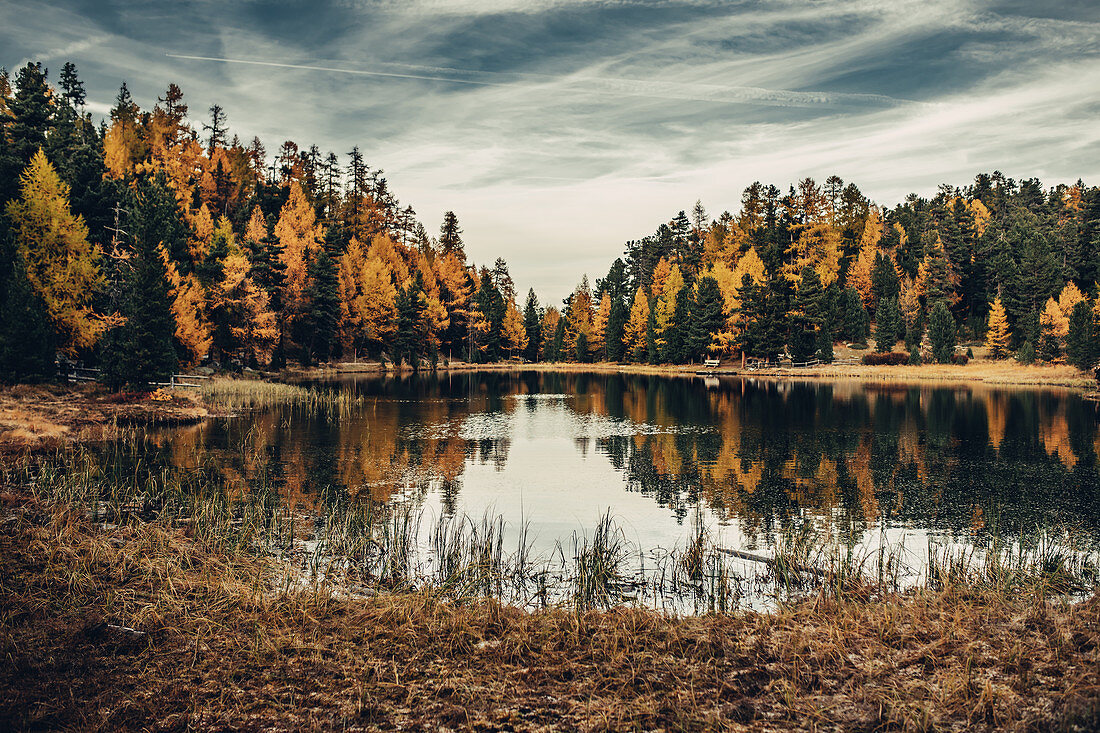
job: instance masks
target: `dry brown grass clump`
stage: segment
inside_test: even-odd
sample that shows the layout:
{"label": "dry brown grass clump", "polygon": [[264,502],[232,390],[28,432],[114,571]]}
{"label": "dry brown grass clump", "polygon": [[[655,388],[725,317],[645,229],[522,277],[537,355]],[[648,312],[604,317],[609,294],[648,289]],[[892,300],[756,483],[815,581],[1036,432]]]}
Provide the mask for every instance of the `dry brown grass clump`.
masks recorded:
{"label": "dry brown grass clump", "polygon": [[957,589],[873,602],[811,599],[769,614],[673,618],[635,609],[580,613],[560,609],[530,613],[489,601],[447,603],[426,595],[383,595],[370,599],[338,598],[314,587],[281,593],[281,569],[270,561],[212,552],[180,531],[141,522],[107,529],[83,520],[84,513],[4,493],[0,550],[0,729],[437,730],[887,730],[1094,730],[1100,721],[1100,598],[1069,605],[1026,594],[1010,596]]}

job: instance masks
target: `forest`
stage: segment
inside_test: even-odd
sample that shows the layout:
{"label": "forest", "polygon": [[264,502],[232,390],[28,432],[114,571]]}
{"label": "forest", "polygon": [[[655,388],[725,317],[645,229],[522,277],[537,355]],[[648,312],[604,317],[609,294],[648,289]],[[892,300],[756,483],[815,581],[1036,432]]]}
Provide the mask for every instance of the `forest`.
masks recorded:
{"label": "forest", "polygon": [[230,131],[227,110],[214,104],[200,123],[193,123],[182,91],[172,83],[149,110],[140,108],[123,82],[109,116],[97,124],[85,107],[86,93],[73,63],[65,63],[54,85],[40,63],[31,64],[0,76],[0,381],[19,382],[53,378],[59,357],[100,367],[113,388],[159,381],[178,370],[205,363],[235,370],[371,358],[418,368],[455,360],[483,363],[501,361],[689,363],[708,357],[830,361],[837,341],[865,348],[871,337],[882,363],[953,361],[956,344],[984,342],[996,359],[1064,361],[1089,370],[1100,357],[1100,189],[1079,182],[1046,188],[1038,179],[1014,180],[994,171],[963,187],[943,185],[931,199],[912,194],[892,208],[880,207],[838,176],[802,180],[788,190],[755,182],[743,191],[738,212],[711,217],[699,202],[641,239],[629,241],[603,278],[581,281],[560,305],[540,303],[533,290],[520,300],[504,259],[479,266],[467,260],[458,216],[448,211],[433,236],[409,205],[399,202],[380,169],[369,166],[358,146],[343,155],[286,141],[270,154],[258,138],[245,142]]}

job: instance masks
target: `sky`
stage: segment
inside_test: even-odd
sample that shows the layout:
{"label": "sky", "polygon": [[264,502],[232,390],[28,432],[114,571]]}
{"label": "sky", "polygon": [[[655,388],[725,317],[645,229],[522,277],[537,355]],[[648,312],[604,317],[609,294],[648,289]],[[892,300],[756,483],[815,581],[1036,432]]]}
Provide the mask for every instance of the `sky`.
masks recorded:
{"label": "sky", "polygon": [[201,0],[45,3],[0,0],[0,64],[12,70],[31,60],[43,61],[53,82],[64,61],[76,62],[94,113],[106,113],[124,79],[142,108],[150,108],[171,81],[183,88],[193,124],[199,126],[214,102],[227,111],[231,130],[246,140],[257,134],[272,153],[284,139],[344,155],[358,144],[372,167],[383,169],[393,191],[435,233],[445,210],[457,212],[471,261],[488,264],[503,255],[521,292],[533,286],[543,302],[556,303],[573,289],[583,273],[600,278],[628,240],[641,238],[700,199],[712,217],[738,209],[743,187],[757,180],[785,188],[803,177],[838,175],[880,204],[893,205],[911,192],[930,196],[942,182],[962,186],[984,171],[1044,181],[1100,183],[1100,2],[896,0],[717,2],[706,0]]}

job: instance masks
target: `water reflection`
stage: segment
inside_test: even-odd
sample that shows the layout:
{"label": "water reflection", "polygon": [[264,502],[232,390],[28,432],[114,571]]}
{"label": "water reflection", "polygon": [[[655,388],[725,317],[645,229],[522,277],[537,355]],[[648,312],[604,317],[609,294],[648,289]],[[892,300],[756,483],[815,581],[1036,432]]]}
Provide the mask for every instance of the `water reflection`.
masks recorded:
{"label": "water reflection", "polygon": [[380,502],[417,502],[449,515],[461,510],[476,517],[487,509],[527,521],[550,538],[590,524],[600,510],[610,506],[645,543],[671,544],[682,521],[698,506],[751,544],[806,514],[822,517],[855,537],[875,526],[902,526],[948,534],[1025,533],[1041,527],[1068,524],[1094,537],[1100,534],[1100,477],[1097,470],[1097,407],[1071,391],[785,382],[610,375],[489,372],[324,382],[320,388],[351,391],[365,398],[363,407],[345,417],[280,407],[171,434],[164,445],[167,460],[181,466],[213,464],[227,477],[245,484],[262,476],[293,503],[367,498]]}

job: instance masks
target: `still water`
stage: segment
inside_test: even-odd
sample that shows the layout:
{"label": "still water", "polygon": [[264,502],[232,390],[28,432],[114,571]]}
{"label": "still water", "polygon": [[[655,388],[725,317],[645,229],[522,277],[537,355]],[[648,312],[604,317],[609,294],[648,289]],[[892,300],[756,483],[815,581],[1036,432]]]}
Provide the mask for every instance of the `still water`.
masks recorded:
{"label": "still water", "polygon": [[1044,529],[1068,529],[1091,545],[1100,537],[1097,406],[1072,390],[777,381],[730,378],[669,378],[627,375],[481,372],[424,376],[355,378],[318,382],[320,390],[348,390],[363,399],[344,415],[272,407],[173,433],[165,444],[167,459],[181,466],[212,463],[243,480],[263,471],[289,502],[305,506],[335,495],[420,507],[430,516],[499,514],[512,528],[527,522],[529,540],[541,550],[591,528],[608,509],[630,541],[642,549],[682,545],[700,520],[722,546],[751,551],[769,548],[783,529],[808,519],[849,543],[869,543],[883,537],[910,542],[920,554],[932,538],[952,543],[978,542],[989,536],[1026,537]]}

